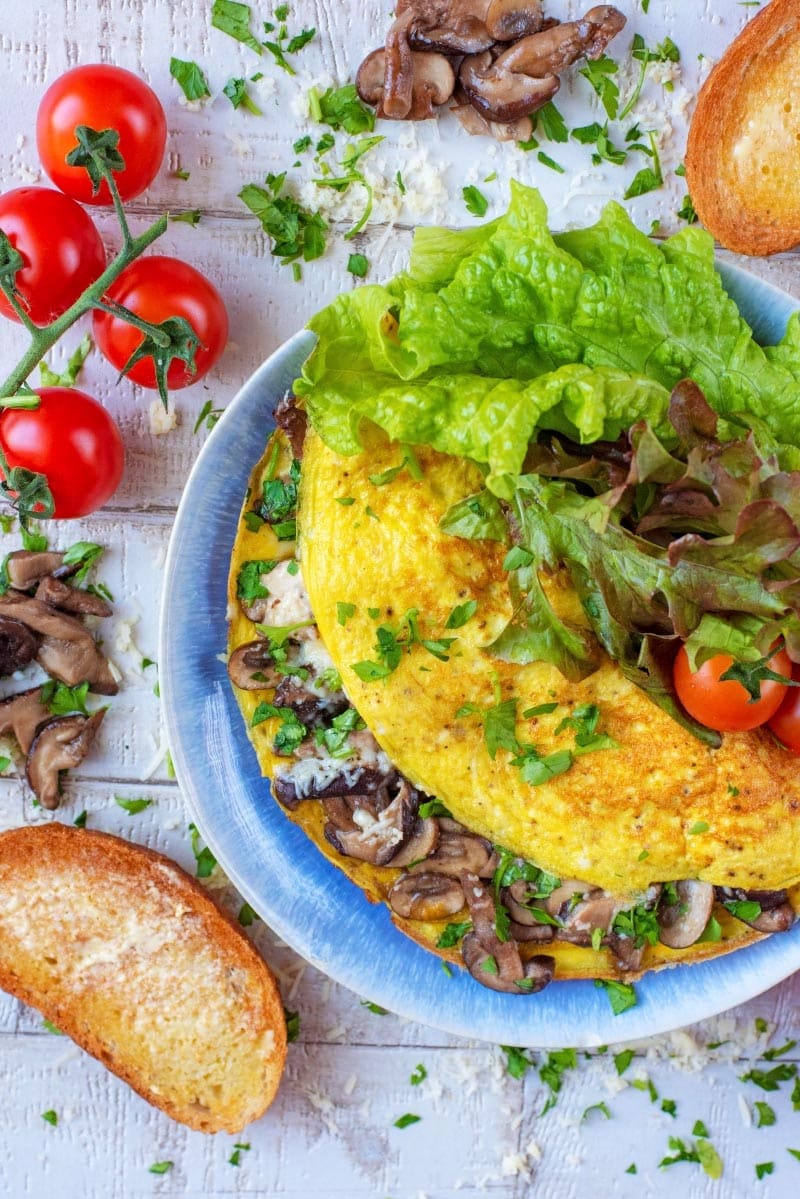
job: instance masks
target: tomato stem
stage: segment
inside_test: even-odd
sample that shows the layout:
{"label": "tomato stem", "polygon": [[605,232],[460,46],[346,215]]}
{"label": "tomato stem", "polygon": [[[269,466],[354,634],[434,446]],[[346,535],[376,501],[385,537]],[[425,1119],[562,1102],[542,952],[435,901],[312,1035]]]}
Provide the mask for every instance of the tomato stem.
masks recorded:
{"label": "tomato stem", "polygon": [[126,307],[111,300],[106,299],[96,303],[94,307],[106,312],[110,315],[122,320],[143,332],[146,336],[150,336],[157,345],[167,349],[171,344],[170,336],[158,326],[146,321]]}
{"label": "tomato stem", "polygon": [[2,280],[0,280],[0,289],[20,321],[32,336],[38,332],[38,328],[32,320],[21,304],[15,291]]}
{"label": "tomato stem", "polygon": [[[137,237],[132,237],[123,221],[123,246],[96,281],[55,321],[45,326],[30,325],[31,342],[29,348],[12,372],[0,386],[0,397],[14,397],[19,389],[46,354],[78,319],[94,308],[104,306],[103,295],[127,266],[164,233],[168,223],[167,215],[162,215],[156,222]],[[130,321],[130,314],[126,313],[123,319]],[[147,326],[147,332],[153,334],[152,327]]]}

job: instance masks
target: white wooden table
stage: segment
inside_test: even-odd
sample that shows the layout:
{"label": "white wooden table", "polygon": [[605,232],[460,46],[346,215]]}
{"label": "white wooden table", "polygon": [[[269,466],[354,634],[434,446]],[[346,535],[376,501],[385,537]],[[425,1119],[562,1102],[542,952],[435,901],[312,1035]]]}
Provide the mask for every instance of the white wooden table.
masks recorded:
{"label": "white wooden table", "polygon": [[[767,1048],[800,1036],[800,982],[788,982],[728,1015],[652,1043],[641,1043],[621,1078],[610,1053],[585,1059],[566,1073],[556,1107],[542,1115],[547,1092],[535,1065],[521,1082],[508,1075],[497,1047],[467,1043],[368,1009],[357,997],[314,972],[258,922],[251,931],[282,981],[285,1003],[300,1012],[301,1028],[274,1108],[240,1138],[239,1165],[230,1163],[236,1138],[191,1133],[150,1108],[94,1061],[44,1029],[38,1014],[0,996],[0,1194],[9,1198],[261,1195],[295,1199],[328,1196],[451,1199],[596,1196],[795,1196],[800,1186],[800,1164],[786,1149],[800,1149],[800,1115],[791,1107],[791,1079],[771,1094],[739,1079]],[[107,403],[123,429],[129,457],[124,482],[106,511],[55,530],[56,545],[86,538],[109,546],[100,574],[118,600],[103,636],[125,679],[91,756],[70,781],[58,819],[69,821],[86,808],[89,825],[153,845],[193,869],[185,808],[168,771],[153,667],[142,673],[141,657],[155,658],[159,580],[172,521],[187,473],[206,433],[192,434],[194,418],[207,398],[223,407],[259,362],[350,281],[345,262],[353,248],[368,254],[371,280],[387,277],[403,264],[415,222],[471,223],[460,196],[463,185],[477,182],[491,201],[490,216],[503,208],[511,175],[542,187],[556,226],[590,221],[608,196],[619,198],[638,164],[604,170],[592,167],[584,146],[548,146],[567,173],[557,174],[514,147],[466,137],[450,117],[419,129],[386,126],[370,167],[390,182],[400,168],[409,190],[402,208],[389,196],[356,244],[343,241],[344,221],[335,224],[327,257],[304,268],[300,285],[272,258],[267,241],[235,196],[241,187],[296,161],[290,144],[305,131],[302,100],[309,85],[349,80],[365,52],[380,43],[390,7],[375,0],[296,0],[289,17],[290,32],[314,25],[318,36],[298,57],[294,79],[210,27],[210,0],[43,0],[37,5],[0,0],[0,76],[3,86],[0,149],[2,189],[40,180],[33,136],[34,111],[46,84],[68,66],[91,61],[114,62],[144,74],[164,101],[170,126],[165,170],[134,212],[137,227],[162,209],[201,209],[200,225],[172,224],[157,249],[185,257],[216,281],[230,310],[231,343],[218,369],[205,382],[175,396],[176,427],[158,436],[150,427],[151,395],[123,383],[94,355],[80,383]],[[652,45],[670,34],[683,52],[680,68],[652,68],[635,115],[646,129],[657,124],[666,186],[629,205],[642,227],[674,231],[685,186],[673,173],[681,158],[692,96],[710,63],[755,10],[728,0],[653,0],[646,16],[639,0],[619,0],[632,20],[611,53],[622,60],[636,30]],[[690,1142],[695,1121],[702,1120],[725,1165],[719,1183],[691,1163],[658,1170],[672,1135]],[[169,56],[200,61],[212,85],[213,102],[187,107],[168,72]],[[45,819],[20,779],[0,783],[0,828]],[[227,78],[264,72],[251,91],[265,115],[234,111],[220,91]],[[581,80],[558,98],[570,126],[596,119],[589,89]],[[750,267],[800,297],[797,259],[785,255]],[[2,360],[13,363],[24,343],[19,328],[0,326]],[[128,817],[113,797],[150,797],[152,807]],[[550,0],[546,9],[563,17],[584,9],[569,0]],[[771,1104],[777,1122],[760,1128],[756,1100]],[[114,219],[102,212],[99,223],[111,246],[117,237]],[[422,1119],[401,1131],[393,1122],[409,1111]],[[754,1164],[768,1162],[775,1171],[758,1182]],[[428,1073],[421,1086],[409,1082],[419,1063]],[[56,358],[61,361],[80,337],[76,329]],[[3,553],[19,544],[17,532],[3,538]],[[173,1162],[164,1175],[149,1173],[150,1165]],[[272,15],[267,4],[255,7],[254,21]],[[621,70],[621,91],[630,90],[632,74]],[[41,1118],[50,1109],[59,1115],[55,1128]],[[793,1047],[779,1061],[800,1060]]]}

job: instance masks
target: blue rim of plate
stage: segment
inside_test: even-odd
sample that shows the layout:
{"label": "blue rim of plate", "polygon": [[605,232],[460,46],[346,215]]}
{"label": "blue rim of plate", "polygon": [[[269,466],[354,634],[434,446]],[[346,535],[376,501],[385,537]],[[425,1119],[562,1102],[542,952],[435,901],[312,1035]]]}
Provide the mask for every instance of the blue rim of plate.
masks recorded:
{"label": "blue rim of plate", "polygon": [[[636,984],[638,1005],[614,1017],[606,994],[591,981],[558,981],[536,996],[507,996],[484,989],[460,969],[448,978],[436,956],[424,950],[393,927],[386,905],[370,905],[359,889],[325,858],[271,797],[268,781],[262,777],[224,666],[228,567],[246,485],[272,427],[274,404],[290,388],[315,340],[311,333],[301,330],[262,364],[237,394],[202,449],[186,485],[169,545],[162,604],[159,662],[167,734],[177,778],[199,829],[232,882],[281,939],[329,977],[397,1014],[466,1038],[538,1048],[587,1047],[663,1033],[718,1013],[758,995],[800,968],[800,926],[718,959],[651,972]],[[800,306],[793,298],[735,266],[718,263],[723,282],[764,345],[781,339],[789,314]]]}

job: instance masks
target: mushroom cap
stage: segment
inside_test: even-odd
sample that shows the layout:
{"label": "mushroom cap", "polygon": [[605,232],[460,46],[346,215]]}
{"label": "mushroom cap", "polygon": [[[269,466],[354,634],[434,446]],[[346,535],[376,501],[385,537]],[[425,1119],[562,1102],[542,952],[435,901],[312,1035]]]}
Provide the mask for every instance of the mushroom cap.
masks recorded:
{"label": "mushroom cap", "polygon": [[485,19],[486,28],[493,39],[500,42],[514,41],[539,31],[542,27],[543,17],[541,0],[491,0]]}
{"label": "mushroom cap", "polygon": [[434,872],[458,877],[467,871],[479,877],[490,877],[494,871],[496,864],[495,856],[488,842],[474,834],[447,832],[441,831],[435,851],[422,862],[410,867],[410,873]]}
{"label": "mushroom cap", "polygon": [[5,677],[27,666],[34,658],[38,650],[41,639],[22,622],[10,616],[0,616],[0,677]]}
{"label": "mushroom cap", "polygon": [[27,590],[45,576],[60,568],[63,562],[64,554],[60,552],[50,551],[40,551],[18,550],[9,554],[6,560],[6,566],[11,587],[21,590]]}
{"label": "mushroom cap", "polygon": [[714,886],[708,883],[690,879],[680,881],[675,884],[677,903],[662,905],[659,914],[659,940],[670,948],[677,949],[685,948],[695,943],[703,933],[712,914],[714,902]]}
{"label": "mushroom cap", "polygon": [[459,80],[472,106],[489,121],[504,123],[512,122],[529,115],[546,104],[559,91],[560,81],[557,75],[551,74],[544,78],[531,78],[526,75],[513,72],[499,65],[503,56],[493,62],[491,52],[487,52],[465,58],[459,70]]}
{"label": "mushroom cap", "polygon": [[521,117],[514,121],[502,123],[488,120],[469,101],[462,89],[461,94],[463,102],[452,106],[451,109],[465,130],[471,135],[493,136],[499,141],[528,141],[533,133],[533,124],[529,116]]}
{"label": "mushroom cap", "polygon": [[19,592],[10,591],[0,598],[0,615],[6,615],[25,624],[28,628],[42,636],[36,656],[38,662],[49,675],[71,687],[86,681],[94,692],[110,695],[117,694],[118,686],[107,660],[100,651],[90,632],[79,619]]}
{"label": "mushroom cap", "polygon": [[398,17],[412,11],[413,17],[409,34],[409,42],[412,48],[428,51],[436,51],[450,55],[473,54],[489,48],[495,40],[487,28],[486,21],[490,0],[400,0],[397,9]]}
{"label": "mushroom cap", "polygon": [[60,772],[80,764],[86,756],[105,713],[105,709],[100,709],[89,716],[77,714],[54,718],[39,727],[28,752],[26,767],[26,774],[29,784],[44,808],[52,810],[58,807],[60,796]]}
{"label": "mushroom cap", "polygon": [[611,6],[600,6],[592,9],[580,20],[562,23],[524,37],[502,53],[497,60],[497,68],[541,79],[559,73],[581,58],[597,59],[602,54],[610,41],[624,27],[626,20],[623,14]]}
{"label": "mushroom cap", "polygon": [[445,919],[460,912],[464,906],[464,892],[458,879],[436,873],[405,874],[396,881],[388,893],[387,897],[392,910],[403,918],[415,920],[430,921]]}
{"label": "mushroom cap", "polygon": [[386,53],[383,47],[370,53],[360,66],[356,78],[356,86],[359,96],[364,102],[377,107],[377,116],[389,119],[401,119],[416,120],[429,119],[435,115],[435,108],[449,101],[455,86],[455,76],[452,66],[442,54],[411,51],[410,56],[413,82],[410,108],[401,115],[386,110],[387,95],[385,91],[386,65]]}
{"label": "mushroom cap", "polygon": [[71,586],[51,574],[40,579],[35,595],[36,599],[53,607],[76,614],[97,616],[104,618],[112,614],[112,607],[103,597],[92,592]]}
{"label": "mushroom cap", "polygon": [[0,734],[12,732],[23,752],[27,754],[39,726],[49,720],[51,714],[41,701],[41,686],[13,694],[0,702]]}
{"label": "mushroom cap", "polygon": [[411,836],[406,844],[392,860],[392,867],[403,867],[408,866],[427,858],[436,850],[440,835],[439,823],[434,817],[418,818]]}
{"label": "mushroom cap", "polygon": [[228,674],[234,685],[244,690],[258,690],[277,687],[283,678],[276,670],[269,641],[263,637],[241,645],[231,653],[227,665]]}

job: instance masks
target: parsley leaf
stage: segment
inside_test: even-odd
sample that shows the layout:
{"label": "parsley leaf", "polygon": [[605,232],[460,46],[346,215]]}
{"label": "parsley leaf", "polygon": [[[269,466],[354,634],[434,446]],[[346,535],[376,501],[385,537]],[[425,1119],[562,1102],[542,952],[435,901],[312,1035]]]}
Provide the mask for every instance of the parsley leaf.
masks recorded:
{"label": "parsley leaf", "polygon": [[214,0],[211,16],[211,22],[212,26],[252,49],[257,54],[262,54],[262,47],[250,30],[250,22],[251,10],[249,5],[232,0]]}
{"label": "parsley leaf", "polygon": [[359,278],[364,278],[367,273],[369,264],[366,256],[360,253],[349,254],[347,268],[348,272]]}
{"label": "parsley leaf", "polygon": [[197,62],[182,60],[172,57],[169,66],[170,75],[178,82],[187,100],[194,101],[201,99],[210,95],[206,77]]}
{"label": "parsley leaf", "polygon": [[521,1079],[533,1064],[531,1060],[526,1054],[523,1049],[505,1045],[501,1045],[500,1048],[506,1056],[506,1070],[514,1079]]}
{"label": "parsley leaf", "polygon": [[488,209],[489,203],[488,199],[473,185],[462,187],[462,195],[468,212],[472,215],[481,218],[485,215]]}
{"label": "parsley leaf", "polygon": [[114,798],[116,804],[131,816],[137,814],[151,806],[154,801],[150,798],[141,798],[127,799],[115,795]]}
{"label": "parsley leaf", "polygon": [[616,980],[595,979],[595,986],[605,991],[614,1015],[619,1015],[636,1005],[637,997],[633,986]]}
{"label": "parsley leaf", "polygon": [[457,629],[463,627],[474,615],[478,606],[477,601],[473,599],[454,607],[450,613],[445,623],[445,628],[450,629]]}
{"label": "parsley leaf", "polygon": [[609,118],[616,119],[619,103],[619,89],[613,77],[618,72],[618,64],[606,55],[602,55],[597,59],[588,62],[578,73],[587,79],[599,98]]}
{"label": "parsley leaf", "polygon": [[472,922],[468,920],[461,922],[452,922],[447,924],[445,928],[436,941],[436,948],[453,948],[468,933],[472,930]]}
{"label": "parsley leaf", "polygon": [[237,578],[237,597],[249,604],[260,598],[267,598],[270,594],[269,590],[262,582],[263,576],[269,574],[277,564],[277,560],[251,560],[244,563],[240,569]]}
{"label": "parsley leaf", "polygon": [[246,185],[238,194],[242,201],[259,220],[272,242],[272,253],[281,260],[283,266],[302,258],[306,263],[318,258],[325,252],[327,224],[320,214],[305,208],[292,196],[281,194],[285,183],[285,173],[279,175],[269,174],[266,178],[266,188],[253,184]]}
{"label": "parsley leaf", "polygon": [[224,86],[223,93],[230,101],[235,110],[242,107],[254,115],[262,115],[262,111],[254,101],[247,91],[245,78],[230,78]]}
{"label": "parsley leaf", "polygon": [[312,119],[328,126],[337,131],[343,129],[352,136],[371,131],[375,128],[375,111],[361,102],[354,84],[348,84],[338,88],[330,88],[321,94],[313,87],[309,93],[309,102]]}

